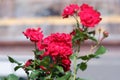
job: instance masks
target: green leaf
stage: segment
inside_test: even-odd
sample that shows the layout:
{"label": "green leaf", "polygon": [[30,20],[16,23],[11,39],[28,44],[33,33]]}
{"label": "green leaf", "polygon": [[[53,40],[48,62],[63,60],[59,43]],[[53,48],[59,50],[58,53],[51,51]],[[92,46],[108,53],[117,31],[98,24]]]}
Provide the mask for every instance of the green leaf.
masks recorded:
{"label": "green leaf", "polygon": [[76,33],[73,38],[72,41],[74,42],[78,40],[83,41],[84,41],[86,37],[88,37],[86,32],[82,32],[78,29],[77,28]]}
{"label": "green leaf", "polygon": [[81,39],[80,38],[79,36],[78,36],[74,36],[72,40],[74,42]]}
{"label": "green leaf", "polygon": [[74,52],[70,57],[71,61],[72,60],[76,57],[76,54]]}
{"label": "green leaf", "polygon": [[97,56],[104,54],[106,52],[106,48],[104,46],[100,46],[95,53],[96,57]]}
{"label": "green leaf", "polygon": [[40,55],[44,53],[44,51],[40,51],[37,49],[33,51],[36,55]]}
{"label": "green leaf", "polygon": [[16,62],[15,61],[13,58],[8,56],[9,61],[12,63]]}
{"label": "green leaf", "polygon": [[88,34],[92,34],[95,35],[95,30],[88,32]]}
{"label": "green leaf", "polygon": [[63,73],[64,72],[63,67],[59,66],[56,66],[56,67],[59,71]]}
{"label": "green leaf", "polygon": [[90,59],[95,58],[96,58],[96,55],[94,54],[89,54],[88,56]]}
{"label": "green leaf", "polygon": [[36,79],[38,77],[39,73],[39,71],[35,70],[31,72],[30,77],[32,79]]}
{"label": "green leaf", "polygon": [[20,68],[22,68],[22,66],[17,66],[13,69],[16,71]]}
{"label": "green leaf", "polygon": [[11,63],[15,63],[19,65],[20,65],[22,64],[18,62],[11,57],[9,55],[8,58]]}
{"label": "green leaf", "polygon": [[40,55],[43,54],[43,51],[40,51],[36,53],[36,55]]}
{"label": "green leaf", "polygon": [[7,80],[19,80],[19,79],[16,75],[12,74],[10,74],[9,76],[8,74]]}
{"label": "green leaf", "polygon": [[40,63],[40,64],[44,66],[48,66],[50,64],[51,60],[50,56],[45,56],[47,57],[44,57]]}
{"label": "green leaf", "polygon": [[77,59],[87,60],[90,58],[86,55],[84,56],[77,57],[79,58]]}
{"label": "green leaf", "polygon": [[25,68],[28,70],[32,70],[34,69],[30,66]]}
{"label": "green leaf", "polygon": [[79,66],[79,68],[83,71],[87,69],[87,64],[84,62],[82,62]]}
{"label": "green leaf", "polygon": [[71,73],[70,72],[66,72],[66,74],[62,77],[55,79],[58,80],[69,80],[69,79],[71,75]]}
{"label": "green leaf", "polygon": [[88,38],[93,41],[97,42],[97,39],[95,37],[91,36],[88,37]]}
{"label": "green leaf", "polygon": [[93,58],[96,58],[96,55],[94,54],[88,54],[90,55],[81,56],[76,59],[88,60],[87,61]]}

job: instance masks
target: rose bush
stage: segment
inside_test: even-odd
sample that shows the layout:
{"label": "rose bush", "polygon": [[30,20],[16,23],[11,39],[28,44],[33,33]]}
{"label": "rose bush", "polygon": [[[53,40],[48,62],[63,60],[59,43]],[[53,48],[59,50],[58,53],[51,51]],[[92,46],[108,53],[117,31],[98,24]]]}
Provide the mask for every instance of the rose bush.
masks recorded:
{"label": "rose bush", "polygon": [[[29,59],[23,64],[20,63],[15,60],[11,57],[8,57],[10,62],[18,64],[17,65],[14,69],[15,71],[21,68],[24,70],[27,75],[27,79],[30,80],[84,80],[76,76],[79,69],[83,71],[87,69],[87,62],[92,59],[98,57],[106,52],[106,48],[100,43],[107,37],[108,37],[108,32],[104,31],[105,32],[101,32],[99,29],[99,34],[103,34],[101,38],[100,35],[98,39],[94,36],[96,36],[95,29],[90,30],[92,29],[89,28],[93,28],[101,21],[100,14],[100,13],[91,6],[90,6],[87,4],[83,4],[80,6],[79,6],[76,4],[70,4],[70,5],[65,7],[63,11],[62,16],[63,18],[67,18],[71,16],[74,17],[74,18],[76,22],[76,26],[70,34],[66,33],[53,33],[46,37],[45,38],[43,34],[41,28],[33,29],[35,28],[30,28],[26,29],[23,33],[26,37],[28,39],[33,43],[35,44],[34,57],[34,59]],[[90,52],[87,54],[83,56],[78,55],[80,54],[81,44],[85,44],[83,43],[86,41],[90,40],[95,44],[91,45],[91,46],[89,50]],[[73,69],[71,69],[71,64],[73,65]],[[80,62],[77,61],[79,60]],[[79,20],[78,18],[79,16]],[[80,25],[81,23],[81,27]]]}

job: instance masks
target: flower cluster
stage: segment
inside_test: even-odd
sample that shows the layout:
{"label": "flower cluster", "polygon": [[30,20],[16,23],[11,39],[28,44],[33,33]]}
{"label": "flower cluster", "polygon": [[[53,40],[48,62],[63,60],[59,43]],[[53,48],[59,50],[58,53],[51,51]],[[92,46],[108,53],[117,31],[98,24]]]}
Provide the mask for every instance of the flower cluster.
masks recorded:
{"label": "flower cluster", "polygon": [[62,14],[63,18],[68,18],[70,16],[78,15],[80,18],[80,20],[83,26],[88,27],[95,27],[95,25],[99,23],[101,21],[100,14],[100,13],[95,10],[94,9],[93,7],[88,5],[89,4],[83,4],[80,6],[79,6],[76,4],[71,4],[65,8]]}
{"label": "flower cluster", "polygon": [[[100,15],[100,13],[91,6],[90,6],[87,4],[83,4],[80,6],[79,6],[76,4],[70,4],[70,5],[65,7],[62,14],[63,18],[67,18],[71,16],[74,17],[75,21],[76,21],[76,25],[71,33],[67,34],[68,33],[53,33],[46,37],[44,37],[43,32],[42,34],[41,28],[33,29],[35,28],[30,28],[26,29],[23,33],[26,37],[28,39],[33,43],[35,44],[35,50],[33,50],[34,54],[34,59],[28,59],[23,65],[15,60],[13,58],[9,57],[9,61],[13,63],[16,63],[17,65],[14,69],[16,70],[20,68],[22,68],[25,72],[27,75],[28,80],[84,80],[76,76],[79,69],[83,71],[87,69],[87,62],[92,59],[98,57],[106,52],[106,49],[101,43],[104,39],[108,37],[108,35],[109,35],[107,31],[103,31],[102,33],[101,29],[97,30],[99,31],[99,36],[100,37],[96,38],[96,32],[94,28],[101,20]],[[83,56],[79,55],[82,43],[83,45],[85,41],[90,40],[91,40],[94,44],[93,46],[92,44],[89,50],[90,52],[87,54]],[[73,69],[71,69],[71,64],[73,64]],[[103,34],[101,38],[101,33]],[[80,22],[78,19],[79,16]],[[93,28],[92,30],[89,28]]]}
{"label": "flower cluster", "polygon": [[[71,64],[69,57],[71,54],[72,56],[72,39],[70,35],[69,34],[61,33],[54,33],[56,34],[51,34],[51,35],[45,38],[43,42],[44,42],[44,45],[46,45],[45,50],[45,54],[44,52],[43,56],[50,55],[54,61],[55,62],[56,62],[61,65],[62,65],[65,71],[71,70],[70,69],[70,62]],[[68,64],[63,63],[66,61]],[[40,47],[38,44],[38,49]]]}
{"label": "flower cluster", "polygon": [[[24,32],[23,32],[25,36],[31,40],[32,42],[36,42],[34,43],[38,45],[37,46],[38,50],[43,51],[44,51],[43,54],[39,55],[41,60],[43,57],[50,56],[54,62],[55,63],[61,65],[65,71],[71,70],[70,69],[70,64],[71,62],[69,58],[71,54],[72,56],[72,38],[70,34],[60,33],[56,33],[52,34],[49,36],[43,39],[43,35],[42,32],[37,31],[41,29],[39,27],[37,30],[33,29],[29,29],[29,28]],[[28,60],[28,63],[27,61],[26,66],[29,64],[30,64],[30,60]],[[37,33],[37,37],[36,35]]]}

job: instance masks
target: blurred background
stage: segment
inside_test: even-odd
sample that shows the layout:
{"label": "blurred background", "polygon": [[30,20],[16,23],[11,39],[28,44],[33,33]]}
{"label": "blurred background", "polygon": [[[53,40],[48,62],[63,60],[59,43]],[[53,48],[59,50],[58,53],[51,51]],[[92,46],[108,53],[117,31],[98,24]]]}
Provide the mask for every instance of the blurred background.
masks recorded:
{"label": "blurred background", "polygon": [[[33,44],[28,41],[22,33],[26,28],[31,27],[41,27],[45,35],[49,35],[50,33],[57,32],[65,32],[67,33],[71,31],[75,21],[71,18],[67,19],[63,19],[61,16],[62,11],[65,6],[71,3],[76,3],[80,5],[83,3],[86,3],[94,7],[101,12],[102,18],[102,22],[97,26],[109,32],[109,38],[106,39],[103,43],[108,49],[107,53],[104,55],[99,59],[95,59],[89,62],[88,68],[86,71],[82,72],[80,71],[78,76],[85,78],[89,80],[120,80],[120,34],[120,6],[120,0],[0,0],[0,77],[9,75],[7,74],[13,73],[19,76],[24,77],[26,76],[24,72],[21,70],[16,71],[18,72],[14,72],[13,67],[15,65],[8,62],[7,56],[10,56],[22,62],[26,62],[25,61],[30,58],[33,58],[33,54],[32,52],[33,48]],[[85,52],[88,47],[87,45],[91,44],[89,42],[82,47],[83,54]]]}

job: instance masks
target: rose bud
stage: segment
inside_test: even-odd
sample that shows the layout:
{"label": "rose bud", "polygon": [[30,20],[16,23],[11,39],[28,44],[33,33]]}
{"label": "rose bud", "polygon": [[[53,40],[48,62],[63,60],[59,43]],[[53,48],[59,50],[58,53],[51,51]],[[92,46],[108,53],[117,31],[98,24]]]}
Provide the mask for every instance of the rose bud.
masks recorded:
{"label": "rose bud", "polygon": [[109,35],[110,34],[106,31],[104,31],[103,34],[104,37],[108,37]]}
{"label": "rose bud", "polygon": [[50,71],[47,71],[46,74],[50,74]]}
{"label": "rose bud", "polygon": [[31,64],[33,60],[31,59],[29,59],[25,64],[24,66],[27,67],[29,67]]}
{"label": "rose bud", "polygon": [[44,66],[40,66],[41,69],[43,70],[47,70]]}

